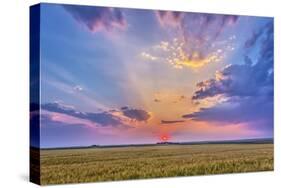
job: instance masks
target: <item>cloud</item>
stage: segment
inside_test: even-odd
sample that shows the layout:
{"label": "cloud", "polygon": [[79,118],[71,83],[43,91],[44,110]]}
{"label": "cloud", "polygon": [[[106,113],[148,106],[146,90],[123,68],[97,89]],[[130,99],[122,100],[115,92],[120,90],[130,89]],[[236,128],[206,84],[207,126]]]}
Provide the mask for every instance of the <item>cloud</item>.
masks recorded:
{"label": "cloud", "polygon": [[130,108],[126,106],[119,108],[123,111],[124,110],[128,110]]}
{"label": "cloud", "polygon": [[72,88],[76,91],[83,91],[83,90],[82,86],[77,85]]}
{"label": "cloud", "polygon": [[[221,70],[216,72],[215,78],[204,81],[197,83],[197,90],[194,94],[192,98],[193,100],[204,99],[208,97],[212,97],[218,95],[223,95],[227,97],[249,97],[263,95],[267,95],[271,96],[273,93],[273,33],[270,29],[263,35],[263,39],[259,45],[260,49],[257,61],[253,63],[252,59],[248,56],[245,56],[245,62],[241,64],[232,64],[227,66]],[[265,30],[264,26],[261,30]]]}
{"label": "cloud", "polygon": [[182,100],[186,99],[186,96],[182,95],[180,96],[180,100]]}
{"label": "cloud", "polygon": [[154,61],[158,60],[158,57],[152,55],[146,52],[142,52],[141,55],[142,58],[146,60],[149,60]]}
{"label": "cloud", "polygon": [[161,123],[164,124],[169,124],[180,123],[185,122],[185,120],[161,120]]}
{"label": "cloud", "polygon": [[122,125],[122,122],[120,118],[115,116],[108,112],[94,113],[88,112],[84,112],[76,111],[74,107],[64,105],[60,103],[49,103],[41,105],[41,108],[48,111],[53,112],[64,114],[78,118],[88,120],[94,123],[96,123],[100,125],[101,126],[115,126]]}
{"label": "cloud", "polygon": [[272,131],[273,127],[273,93],[274,89],[273,84],[273,23],[271,22],[259,30],[263,30],[258,43],[251,47],[259,48],[259,53],[255,62],[249,56],[245,56],[245,62],[238,64],[232,64],[227,66],[221,70],[217,71],[214,78],[197,83],[197,89],[192,97],[193,101],[202,101],[214,97],[221,96],[225,98],[224,102],[217,103],[210,107],[198,109],[199,111],[184,115],[181,117],[198,121],[219,122],[226,124],[231,123],[249,122],[252,127]]}
{"label": "cloud", "polygon": [[239,98],[228,100],[227,102],[221,103],[211,107],[207,108],[202,108],[201,107],[199,111],[189,114],[184,115],[181,117],[198,121],[218,122],[222,122],[226,124],[233,123],[238,123],[255,121],[268,119],[267,123],[268,122],[272,122],[267,118],[272,117],[273,111],[273,102],[271,98],[265,97],[257,97],[253,98]]}
{"label": "cloud", "polygon": [[253,31],[252,36],[247,40],[246,41],[244,44],[245,49],[253,47],[257,42],[260,38],[261,39],[264,34],[266,34],[266,32],[271,32],[273,31],[273,27],[271,22],[268,23],[264,26],[262,27],[264,28],[257,31]]}
{"label": "cloud", "polygon": [[193,50],[189,52],[186,51],[184,46],[180,46],[176,48],[177,49],[173,52],[172,56],[168,57],[168,62],[173,65],[174,68],[178,68],[181,69],[185,67],[194,68],[194,69],[203,67],[208,64],[221,61],[223,57],[220,53],[219,51],[209,52],[209,54],[207,55],[203,54],[200,50]]}
{"label": "cloud", "polygon": [[213,43],[213,47],[205,50],[203,46],[193,49],[192,43],[185,43],[183,37],[182,39],[178,38],[175,38],[171,41],[165,41],[167,42],[162,41],[158,44],[144,52],[140,53],[142,58],[148,61],[161,63],[162,62],[172,65],[172,67],[180,69],[187,67],[189,68],[196,69],[203,67],[208,64],[222,61],[225,56],[225,54],[233,49],[231,40],[227,41],[224,43]]}
{"label": "cloud", "polygon": [[221,22],[220,20],[218,26],[215,36],[215,38],[218,37],[225,28],[225,27],[233,25],[236,23],[239,17],[234,15],[220,15],[221,17]]}
{"label": "cloud", "polygon": [[126,28],[127,24],[122,11],[121,10],[117,8],[97,7],[92,6],[70,5],[63,5],[64,9],[78,22],[82,24],[88,28],[91,32],[105,31],[110,32],[114,30],[115,29],[120,29],[122,30]]}
{"label": "cloud", "polygon": [[182,12],[172,11],[156,11],[155,14],[158,21],[160,25],[164,27],[169,26],[174,27],[178,27],[182,29],[191,30],[195,26],[197,26],[197,31],[199,31],[198,34],[202,34],[203,30],[209,28],[215,28],[214,37],[218,37],[225,27],[232,25],[236,23],[239,17],[235,15],[222,15],[218,14],[196,13]]}
{"label": "cloud", "polygon": [[161,50],[165,51],[169,51],[169,42],[165,41],[161,41],[160,44],[155,46],[155,48],[161,49]]}
{"label": "cloud", "polygon": [[183,12],[169,11],[157,11],[156,12],[155,11],[156,17],[159,22],[162,26],[172,26],[174,27],[180,25],[184,14]]}
{"label": "cloud", "polygon": [[216,73],[216,77],[208,80],[197,83],[197,90],[192,97],[193,100],[198,100],[216,96],[220,95],[224,95],[226,97],[251,97],[261,95],[272,95],[273,91],[272,78],[274,76],[267,72],[271,71],[272,66],[268,65],[268,67],[263,66],[259,64],[254,65],[244,64],[232,64],[234,65],[229,65],[222,70]]}
{"label": "cloud", "polygon": [[142,121],[147,121],[151,116],[147,111],[140,109],[133,109],[126,107],[122,107],[121,109],[124,116],[125,116],[133,120]]}
{"label": "cloud", "polygon": [[63,104],[60,102],[56,101],[53,103],[49,103],[43,104],[42,103],[41,108],[48,111],[53,112],[63,113],[68,115],[75,116],[80,114],[83,115],[81,112],[74,110],[76,109],[72,106]]}
{"label": "cloud", "polygon": [[174,68],[181,69],[186,68],[199,69],[209,64],[219,62],[223,60],[227,53],[234,50],[234,44],[235,36],[226,36],[227,39],[221,39],[220,37],[224,30],[229,27],[234,26],[239,19],[239,16],[229,15],[208,14],[196,13],[190,13],[167,11],[155,11],[156,17],[162,28],[172,33],[173,38],[167,41],[162,41],[153,48],[155,49],[149,49],[141,54],[148,60],[160,62],[165,62],[171,64]]}
{"label": "cloud", "polygon": [[[90,112],[82,112],[78,111],[72,106],[67,105],[63,104],[60,102],[53,102],[55,103],[50,103],[42,104],[41,107],[44,110],[51,112],[57,113],[58,117],[57,115],[53,120],[64,119],[69,119],[70,121],[69,122],[76,120],[70,118],[72,117],[80,119],[89,121],[103,127],[108,126],[121,127],[125,127],[129,126],[131,120],[138,121],[140,121],[139,122],[148,120],[150,118],[150,114],[144,110],[138,109],[132,109],[128,107],[121,107],[121,110],[115,109],[110,110],[101,112],[94,113]],[[61,115],[66,115],[71,117],[67,117]]]}
{"label": "cloud", "polygon": [[171,27],[175,27],[180,30],[184,33],[185,37],[187,37],[194,31],[197,33],[193,36],[197,36],[201,40],[207,32],[212,36],[212,39],[216,39],[222,32],[226,27],[234,25],[238,20],[240,16],[232,15],[209,14],[207,13],[190,13],[186,12],[166,11],[156,11],[155,13],[157,19],[161,26],[165,27],[169,26]]}
{"label": "cloud", "polygon": [[245,42],[244,46],[245,48],[249,48],[255,45],[256,41],[258,40],[262,33],[262,32],[257,33],[254,31],[251,38],[250,38]]}
{"label": "cloud", "polygon": [[160,102],[162,101],[156,98],[153,100],[153,101],[157,103]]}

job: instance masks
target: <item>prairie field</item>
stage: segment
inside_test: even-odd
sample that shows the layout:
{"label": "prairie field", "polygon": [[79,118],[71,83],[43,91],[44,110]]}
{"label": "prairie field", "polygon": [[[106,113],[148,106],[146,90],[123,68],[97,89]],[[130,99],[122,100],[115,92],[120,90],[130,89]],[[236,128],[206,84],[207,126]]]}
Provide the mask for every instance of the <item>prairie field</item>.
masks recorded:
{"label": "prairie field", "polygon": [[151,178],[200,175],[212,174],[231,173],[262,171],[269,171],[273,170],[273,144],[201,144],[197,145],[162,145],[130,147],[94,148],[41,150],[40,154],[41,158],[40,162],[41,166],[41,184],[58,184],[67,183],[90,182],[119,180],[138,179]]}

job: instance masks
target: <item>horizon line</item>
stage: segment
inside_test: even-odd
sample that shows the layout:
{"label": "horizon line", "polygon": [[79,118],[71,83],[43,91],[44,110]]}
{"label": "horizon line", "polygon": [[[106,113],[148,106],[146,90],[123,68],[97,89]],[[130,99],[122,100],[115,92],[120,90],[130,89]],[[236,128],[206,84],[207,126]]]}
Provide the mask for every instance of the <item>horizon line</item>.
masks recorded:
{"label": "horizon line", "polygon": [[42,149],[46,150],[51,149],[71,149],[88,148],[101,147],[99,148],[113,147],[117,147],[136,146],[145,146],[167,144],[183,144],[181,145],[188,144],[207,144],[223,142],[241,142],[265,140],[271,140],[272,142],[274,141],[274,137],[265,137],[263,138],[254,138],[238,139],[220,140],[209,140],[191,141],[177,141],[179,142],[171,141],[163,141],[151,143],[133,144],[110,144],[104,145],[98,144],[74,146],[70,146],[54,147],[42,147],[32,146],[30,145],[31,148]]}

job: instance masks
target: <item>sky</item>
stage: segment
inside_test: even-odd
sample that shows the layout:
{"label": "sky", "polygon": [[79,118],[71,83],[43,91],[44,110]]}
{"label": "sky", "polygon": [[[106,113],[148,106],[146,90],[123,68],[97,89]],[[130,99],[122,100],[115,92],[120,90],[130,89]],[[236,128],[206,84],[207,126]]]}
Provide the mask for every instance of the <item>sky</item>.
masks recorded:
{"label": "sky", "polygon": [[230,140],[254,138],[273,138],[273,18],[165,11],[54,4],[41,4],[40,47],[40,123],[40,147],[55,147],[126,144],[140,144],[162,142],[177,142],[219,140]]}

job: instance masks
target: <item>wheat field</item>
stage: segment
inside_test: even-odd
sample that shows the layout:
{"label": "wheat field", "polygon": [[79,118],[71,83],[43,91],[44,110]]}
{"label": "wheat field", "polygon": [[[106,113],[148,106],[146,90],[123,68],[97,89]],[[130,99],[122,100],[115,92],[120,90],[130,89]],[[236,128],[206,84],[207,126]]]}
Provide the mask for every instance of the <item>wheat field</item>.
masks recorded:
{"label": "wheat field", "polygon": [[90,182],[120,180],[152,178],[164,177],[187,176],[211,174],[234,173],[260,171],[268,171],[273,170],[273,144],[203,144],[201,145],[161,145],[137,147],[101,148],[77,149],[45,150],[41,150],[41,184],[58,184],[67,183]]}

